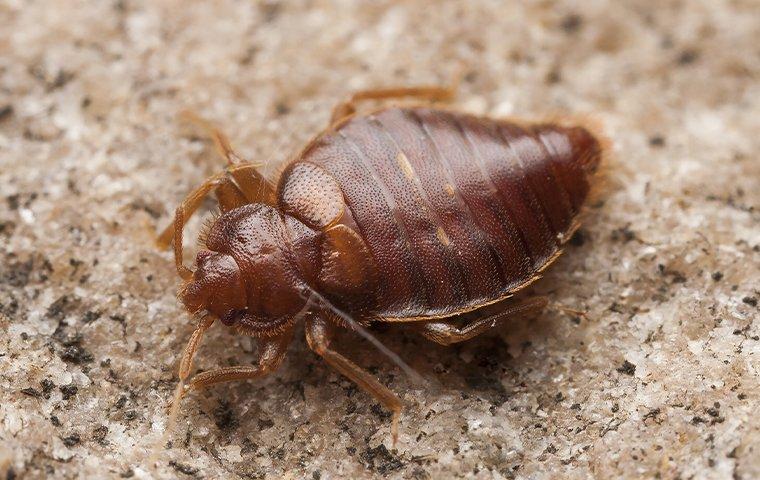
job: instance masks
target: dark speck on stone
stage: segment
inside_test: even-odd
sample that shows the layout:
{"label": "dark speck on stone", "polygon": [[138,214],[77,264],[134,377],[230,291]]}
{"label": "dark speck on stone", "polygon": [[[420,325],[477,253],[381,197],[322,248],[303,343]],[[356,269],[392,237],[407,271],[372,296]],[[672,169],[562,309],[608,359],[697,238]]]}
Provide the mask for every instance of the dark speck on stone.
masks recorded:
{"label": "dark speck on stone", "polygon": [[78,388],[74,385],[66,385],[60,387],[60,391],[62,392],[64,401],[65,400],[67,400],[76,395],[78,391]]}
{"label": "dark speck on stone", "polygon": [[550,84],[555,84],[560,82],[562,78],[561,71],[557,68],[553,68],[547,73],[546,78],[546,82]]}
{"label": "dark speck on stone", "polygon": [[186,475],[193,476],[198,473],[198,469],[192,467],[185,464],[174,461],[169,461],[169,465],[177,471]]}
{"label": "dark speck on stone", "polygon": [[390,412],[384,409],[377,403],[373,403],[370,407],[370,411],[383,421],[389,420],[391,416]]}
{"label": "dark speck on stone", "polygon": [[665,138],[661,135],[655,135],[651,137],[650,136],[649,142],[650,146],[655,147],[663,147],[665,144]]}
{"label": "dark speck on stone", "polygon": [[60,354],[60,358],[66,362],[77,364],[88,363],[93,361],[93,357],[91,353],[81,347],[80,345],[74,344],[66,347]]}
{"label": "dark speck on stone", "polygon": [[743,303],[753,306],[757,306],[758,305],[758,301],[756,297],[747,296],[742,299]]}
{"label": "dark speck on stone", "polygon": [[650,410],[641,418],[644,420],[651,418],[655,419],[661,413],[661,409],[659,408],[655,408]]}
{"label": "dark speck on stone", "polygon": [[20,204],[20,197],[18,194],[14,194],[6,197],[7,205],[8,203],[8,208],[11,210],[16,210],[19,208]]}
{"label": "dark speck on stone", "polygon": [[624,226],[614,230],[611,235],[611,239],[614,241],[622,240],[625,243],[635,239],[636,235],[634,231],[630,229],[628,225]]}
{"label": "dark speck on stone", "polygon": [[77,308],[81,301],[79,297],[67,295],[64,295],[60,297],[49,306],[45,316],[55,320],[62,320],[72,311]]}
{"label": "dark speck on stone", "polygon": [[97,320],[101,317],[102,313],[97,311],[93,311],[87,310],[82,317],[82,322],[88,324],[93,322]]}
{"label": "dark speck on stone", "polygon": [[270,419],[266,418],[262,419],[258,419],[258,427],[260,431],[265,430],[274,426],[274,422]]}
{"label": "dark speck on stone", "polygon": [[102,425],[93,430],[93,434],[92,436],[95,441],[101,444],[105,444],[105,438],[109,431],[107,426],[103,425]]}
{"label": "dark speck on stone", "polygon": [[370,469],[383,475],[399,469],[403,467],[403,464],[398,457],[391,454],[383,444],[381,444],[374,448],[369,448],[361,454],[361,458]]}
{"label": "dark speck on stone", "polygon": [[269,457],[274,460],[281,460],[285,458],[285,450],[284,448],[280,448],[270,447],[268,451]]}
{"label": "dark speck on stone", "polygon": [[0,107],[0,121],[3,121],[8,118],[12,115],[14,110],[12,105],[6,105],[2,107]]}
{"label": "dark speck on stone", "polygon": [[28,387],[21,390],[21,393],[33,397],[38,398],[42,396],[40,392],[33,388],[29,387]]}
{"label": "dark speck on stone", "polygon": [[581,29],[583,22],[583,18],[579,15],[574,13],[568,15],[563,19],[561,23],[561,27],[566,33],[571,34],[576,32]]}
{"label": "dark speck on stone", "polygon": [[260,9],[263,15],[264,21],[266,23],[272,22],[278,18],[280,14],[282,5],[278,3],[274,2],[262,2]]}
{"label": "dark speck on stone", "polygon": [[80,434],[75,433],[73,434],[68,436],[62,439],[63,442],[66,447],[72,447],[80,443],[81,439],[79,435]]}
{"label": "dark speck on stone", "polygon": [[699,52],[695,50],[691,49],[686,49],[679,54],[677,61],[678,64],[683,65],[688,65],[694,63],[699,57]]}
{"label": "dark speck on stone", "polygon": [[278,102],[275,107],[275,108],[277,115],[284,115],[289,113],[290,111],[290,107],[286,104],[282,102]]}
{"label": "dark speck on stone", "polygon": [[231,407],[229,402],[222,401],[219,406],[215,411],[215,422],[218,428],[225,430],[233,430],[237,427],[239,423],[235,416],[233,409]]}
{"label": "dark speck on stone", "polygon": [[6,283],[13,287],[25,287],[29,282],[35,267],[33,259],[29,259],[23,262],[15,261],[5,265],[2,273],[0,276],[0,283]]}
{"label": "dark speck on stone", "polygon": [[636,368],[636,366],[627,360],[625,360],[623,364],[619,367],[616,370],[621,373],[632,376],[634,375]]}
{"label": "dark speck on stone", "polygon": [[716,281],[717,282],[723,279],[724,276],[722,272],[718,271],[714,272],[711,275],[712,280]]}

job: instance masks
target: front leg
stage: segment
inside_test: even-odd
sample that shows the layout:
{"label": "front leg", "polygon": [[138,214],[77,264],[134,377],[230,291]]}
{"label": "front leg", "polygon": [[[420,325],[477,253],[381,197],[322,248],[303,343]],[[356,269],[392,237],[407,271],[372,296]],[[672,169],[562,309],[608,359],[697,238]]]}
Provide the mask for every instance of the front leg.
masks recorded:
{"label": "front leg", "polygon": [[329,348],[330,343],[334,333],[333,326],[322,318],[312,314],[307,320],[305,326],[307,342],[310,348],[324,359],[329,365],[337,370],[379,401],[384,407],[393,412],[391,431],[394,447],[398,436],[398,420],[402,407],[401,400],[385,386],[380,383],[370,374],[340,354]]}
{"label": "front leg", "polygon": [[260,377],[268,374],[275,370],[282,362],[292,339],[292,329],[280,336],[272,338],[262,338],[258,340],[259,349],[256,365],[226,367],[197,374],[189,383],[186,391],[199,390],[214,384],[238,380],[245,380]]}
{"label": "front leg", "polygon": [[199,390],[214,384],[237,380],[244,380],[260,377],[272,372],[281,364],[292,338],[292,329],[285,332],[279,337],[259,339],[258,358],[255,365],[227,367],[200,373],[193,378],[187,386],[184,382],[191,370],[193,358],[205,331],[211,326],[214,321],[213,317],[204,317],[193,333],[180,362],[180,381],[175,392],[168,419],[166,429],[154,446],[148,460],[149,464],[153,464],[157,458],[161,447],[166,441],[175,423],[179,413],[181,401],[190,390]]}
{"label": "front leg", "polygon": [[168,248],[174,238],[175,263],[179,274],[185,281],[191,278],[193,272],[182,264],[182,234],[185,224],[201,205],[206,196],[214,192],[219,203],[220,211],[225,212],[250,203],[263,203],[274,206],[275,200],[275,188],[257,169],[255,164],[242,160],[233,150],[227,138],[222,132],[205,120],[189,112],[185,112],[184,116],[192,122],[201,126],[213,140],[219,152],[227,161],[226,170],[208,178],[190,194],[186,197],[176,210],[173,223],[167,226],[159,235],[157,242],[160,249]]}

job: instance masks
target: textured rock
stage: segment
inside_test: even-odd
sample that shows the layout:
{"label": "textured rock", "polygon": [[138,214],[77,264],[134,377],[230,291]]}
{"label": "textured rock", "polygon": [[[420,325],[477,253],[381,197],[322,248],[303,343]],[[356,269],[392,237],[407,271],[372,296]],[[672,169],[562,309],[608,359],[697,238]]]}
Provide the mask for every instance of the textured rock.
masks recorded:
{"label": "textured rock", "polygon": [[[5,2],[0,7],[0,471],[10,478],[178,477],[303,478],[589,478],[760,478],[759,324],[760,266],[760,65],[757,2],[648,2],[446,2],[431,8],[426,2],[141,2]],[[313,356],[298,337],[282,369],[262,381],[221,386],[187,398],[171,444],[152,473],[144,459],[164,429],[178,358],[193,326],[175,298],[177,279],[169,253],[156,251],[152,240],[183,196],[222,165],[211,145],[178,119],[183,108],[195,111],[223,127],[243,155],[264,164],[271,174],[325,124],[335,102],[357,88],[445,82],[461,67],[465,73],[457,105],[476,114],[544,116],[559,112],[592,113],[604,123],[614,146],[604,192],[566,253],[534,289],[561,305],[589,312],[582,318],[552,310],[532,322],[518,322],[502,333],[447,349],[393,328],[377,336],[435,385],[419,389],[365,342],[344,334],[340,348],[405,398],[398,448],[390,446],[388,413]],[[252,344],[215,326],[201,350],[199,368],[251,362]],[[188,246],[202,221],[191,223]]]}

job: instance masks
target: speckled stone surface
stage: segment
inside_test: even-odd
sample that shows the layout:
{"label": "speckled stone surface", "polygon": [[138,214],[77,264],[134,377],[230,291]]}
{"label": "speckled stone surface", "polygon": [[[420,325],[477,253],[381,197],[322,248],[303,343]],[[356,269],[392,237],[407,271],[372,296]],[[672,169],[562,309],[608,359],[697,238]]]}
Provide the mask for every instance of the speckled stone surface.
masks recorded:
{"label": "speckled stone surface", "polygon": [[[760,479],[760,309],[760,46],[760,9],[757,1],[503,2],[341,2],[3,1],[0,11],[0,478],[639,478]],[[382,85],[444,83],[461,67],[465,74],[456,105],[474,113],[539,117],[560,112],[594,115],[604,123],[613,146],[604,196],[589,209],[583,227],[563,256],[533,289],[561,305],[587,311],[585,318],[550,310],[534,321],[516,322],[502,332],[451,348],[439,347],[395,328],[377,335],[434,385],[418,389],[399,369],[349,332],[339,339],[340,349],[400,394],[406,403],[396,450],[390,445],[388,413],[310,352],[299,334],[283,367],[262,381],[225,385],[187,398],[170,445],[152,470],[145,458],[165,427],[178,359],[193,325],[174,297],[178,281],[169,252],[157,252],[152,241],[184,194],[222,166],[211,145],[177,117],[183,109],[196,111],[225,129],[242,155],[265,164],[270,175],[327,123],[332,105],[353,90]],[[215,326],[199,353],[198,369],[252,361],[252,343]],[[201,223],[200,217],[189,225],[188,248]]]}

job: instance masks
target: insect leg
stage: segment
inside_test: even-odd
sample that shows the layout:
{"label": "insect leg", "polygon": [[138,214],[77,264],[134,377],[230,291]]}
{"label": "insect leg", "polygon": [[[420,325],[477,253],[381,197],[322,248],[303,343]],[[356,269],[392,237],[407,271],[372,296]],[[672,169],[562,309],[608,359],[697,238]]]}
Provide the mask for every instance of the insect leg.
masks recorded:
{"label": "insect leg", "polygon": [[[256,169],[256,165],[249,163],[245,163],[228,167],[225,172],[221,172],[210,177],[184,200],[176,212],[174,224],[167,226],[158,237],[157,243],[160,249],[168,247],[172,239],[176,235],[179,221],[180,234],[186,221],[200,206],[204,197],[213,190],[218,200],[221,211],[225,212],[249,203],[265,203],[270,205],[274,203],[274,188]],[[178,241],[174,243],[176,249]]]}
{"label": "insect leg", "polygon": [[270,338],[261,338],[258,342],[259,346],[258,357],[256,365],[226,367],[197,374],[189,383],[186,391],[201,389],[211,385],[230,381],[250,379],[260,377],[272,372],[279,366],[284,358],[292,338],[292,328],[278,337]]}
{"label": "insect leg", "polygon": [[[234,151],[227,136],[210,122],[189,111],[185,111],[180,114],[184,119],[201,127],[214,142],[217,151],[227,162],[227,171],[234,180],[234,185],[244,198],[250,203],[262,203],[273,204],[274,196],[274,187],[257,169],[257,165],[244,159]],[[216,196],[219,197],[219,191]]]}
{"label": "insect leg", "polygon": [[181,400],[185,394],[185,381],[191,371],[193,359],[205,332],[211,327],[215,320],[214,316],[206,315],[201,319],[192,334],[180,361],[179,374],[180,381],[176,388],[169,415],[166,429],[154,446],[148,463],[153,464],[157,457],[161,447],[166,441],[176,421],[179,412],[179,408]]}
{"label": "insect leg", "polygon": [[179,114],[183,119],[199,127],[212,139],[219,154],[227,160],[228,165],[234,165],[245,162],[234,151],[231,146],[228,137],[210,122],[207,120],[190,111],[185,110]]}
{"label": "insect leg", "polygon": [[221,172],[210,177],[184,200],[176,210],[174,221],[163,230],[156,241],[160,249],[168,248],[174,237],[174,244],[175,262],[178,273],[183,279],[188,280],[192,275],[192,271],[182,264],[182,234],[185,224],[190,217],[200,206],[205,196],[213,190],[218,200],[220,209],[225,212],[243,205],[256,202],[272,204],[274,200],[274,189],[256,170],[253,164],[248,163],[230,166],[225,172]]}
{"label": "insect leg", "polygon": [[275,205],[275,186],[261,174],[257,169],[257,165],[252,163],[247,162],[241,164],[233,165],[227,167],[227,172],[234,180],[235,185],[241,194],[244,196],[248,203],[262,203],[270,205]]}
{"label": "insect leg", "polygon": [[169,417],[168,425],[166,431],[168,433],[174,423],[179,412],[179,405],[181,400],[185,393],[184,384],[191,370],[194,357],[204,334],[212,325],[215,320],[214,316],[206,315],[199,322],[192,334],[180,361],[179,372],[179,377],[180,381],[176,389]]}
{"label": "insect leg", "polygon": [[333,332],[329,323],[320,317],[312,316],[306,321],[305,329],[308,346],[319,355],[332,367],[351,380],[381,403],[385,407],[393,412],[391,431],[394,446],[398,436],[398,421],[402,407],[400,399],[385,386],[380,383],[370,374],[340,354],[329,348],[330,343]]}
{"label": "insect leg", "polygon": [[180,362],[179,373],[180,381],[184,382],[187,378],[191,370],[194,357],[205,332],[211,327],[216,318],[210,315],[206,315],[199,321],[198,325],[191,335]]}
{"label": "insect leg", "polygon": [[292,329],[278,337],[267,339],[260,339],[257,365],[228,367],[201,373],[195,376],[185,388],[184,382],[190,371],[193,357],[204,332],[208,329],[213,322],[213,317],[205,317],[201,321],[191,337],[180,364],[180,381],[175,394],[164,433],[154,446],[153,451],[149,459],[151,465],[157,457],[159,450],[168,437],[179,413],[180,402],[186,393],[192,390],[204,388],[210,385],[229,381],[250,379],[266,375],[277,368],[283,360],[289,344],[292,338]]}
{"label": "insect leg", "polygon": [[528,318],[536,315],[542,311],[548,303],[546,297],[533,297],[510,306],[500,313],[473,321],[460,328],[448,321],[432,321],[416,327],[422,335],[430,340],[443,345],[449,345],[471,339],[491,329],[500,327],[505,321],[517,318]]}
{"label": "insect leg", "polygon": [[182,260],[182,235],[184,226],[189,217],[198,209],[206,195],[223,181],[225,173],[223,172],[209,178],[189,195],[185,199],[176,210],[173,224],[167,226],[159,236],[157,240],[158,247],[162,249],[168,247],[174,237],[174,252],[175,262],[178,273],[183,279],[188,280],[192,275],[192,271],[183,265]]}
{"label": "insect leg", "polygon": [[330,123],[331,125],[344,118],[355,113],[359,102],[369,100],[377,100],[392,99],[408,97],[423,99],[433,102],[438,101],[451,101],[455,97],[459,82],[459,78],[457,76],[451,86],[431,86],[409,87],[395,87],[379,89],[371,89],[359,91],[354,93],[346,100],[338,104],[333,110]]}

